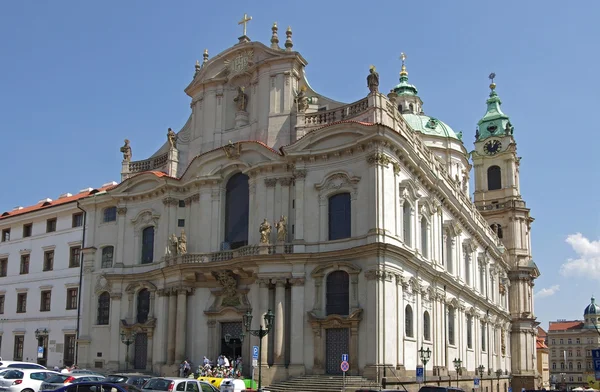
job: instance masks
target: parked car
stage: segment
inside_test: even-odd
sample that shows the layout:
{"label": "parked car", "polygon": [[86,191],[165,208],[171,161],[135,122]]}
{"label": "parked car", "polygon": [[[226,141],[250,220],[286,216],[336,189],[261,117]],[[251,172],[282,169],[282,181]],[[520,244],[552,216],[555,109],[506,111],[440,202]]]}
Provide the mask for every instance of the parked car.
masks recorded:
{"label": "parked car", "polygon": [[62,373],[50,377],[45,380],[40,387],[40,391],[53,391],[61,387],[75,383],[83,382],[102,381],[106,378],[103,376],[99,376],[91,374],[75,374],[71,373],[63,374]]}
{"label": "parked car", "polygon": [[0,392],[39,392],[42,383],[48,378],[58,374],[57,372],[39,369],[13,369],[6,373],[5,373],[3,378],[0,378]]}
{"label": "parked car", "polygon": [[105,382],[81,382],[58,388],[53,392],[130,392],[129,388],[137,388],[129,384],[117,384]]}
{"label": "parked car", "polygon": [[103,382],[118,384],[122,384],[133,385],[141,389],[144,384],[153,377],[139,373],[119,373],[117,374],[111,374],[107,376]]}
{"label": "parked car", "polygon": [[71,370],[70,374],[74,375],[77,374],[81,374],[94,375],[98,376],[105,377],[105,375],[101,373],[96,372],[91,370],[83,369],[75,369]]}
{"label": "parked car", "polygon": [[0,361],[0,368],[8,368],[29,369],[41,369],[46,370],[47,368],[39,364],[35,363],[19,361],[7,361],[4,360]]}
{"label": "parked car", "polygon": [[170,377],[155,377],[147,381],[142,388],[142,392],[156,392],[154,391],[169,392],[219,392],[219,389],[206,382],[201,381],[188,378]]}

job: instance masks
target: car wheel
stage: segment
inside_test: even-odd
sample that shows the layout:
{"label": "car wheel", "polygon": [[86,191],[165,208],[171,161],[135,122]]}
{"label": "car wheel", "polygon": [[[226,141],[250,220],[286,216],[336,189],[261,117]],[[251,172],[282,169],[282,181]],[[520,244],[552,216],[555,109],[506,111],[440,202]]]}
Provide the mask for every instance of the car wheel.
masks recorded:
{"label": "car wheel", "polygon": [[20,392],[35,392],[31,389],[25,389]]}

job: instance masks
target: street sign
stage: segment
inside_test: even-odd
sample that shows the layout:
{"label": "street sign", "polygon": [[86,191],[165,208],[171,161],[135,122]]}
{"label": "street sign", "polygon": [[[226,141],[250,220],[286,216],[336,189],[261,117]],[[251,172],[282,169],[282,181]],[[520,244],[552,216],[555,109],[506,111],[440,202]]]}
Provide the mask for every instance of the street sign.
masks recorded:
{"label": "street sign", "polygon": [[348,362],[349,361],[349,357],[348,354],[342,354],[342,361]]}
{"label": "street sign", "polygon": [[37,357],[39,358],[43,358],[44,354],[44,347],[42,346],[38,346],[37,353]]}
{"label": "street sign", "polygon": [[418,383],[422,383],[424,379],[423,377],[424,375],[424,370],[423,366],[419,365],[416,369],[416,378]]}
{"label": "street sign", "polygon": [[512,392],[512,387],[508,387],[508,388],[507,392]]}
{"label": "street sign", "polygon": [[480,387],[480,379],[476,377],[475,377],[473,381],[474,383],[474,388],[476,389]]}
{"label": "street sign", "polygon": [[348,371],[349,369],[349,363],[346,361],[342,361],[340,367],[341,369],[344,373]]}
{"label": "street sign", "polygon": [[258,367],[258,361],[257,359],[253,359],[252,362],[252,366],[254,367]]}
{"label": "street sign", "polygon": [[595,376],[596,380],[600,380],[600,349],[593,349],[592,352],[593,361],[594,365]]}
{"label": "street sign", "polygon": [[257,346],[253,346],[253,356],[252,358],[256,360],[258,359],[259,355],[259,347]]}

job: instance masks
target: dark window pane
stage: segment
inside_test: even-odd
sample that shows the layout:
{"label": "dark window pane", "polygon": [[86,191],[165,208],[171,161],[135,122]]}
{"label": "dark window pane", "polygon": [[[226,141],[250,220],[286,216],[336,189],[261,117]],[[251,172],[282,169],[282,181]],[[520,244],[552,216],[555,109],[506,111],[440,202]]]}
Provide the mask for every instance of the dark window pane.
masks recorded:
{"label": "dark window pane", "polygon": [[349,193],[342,193],[331,196],[329,199],[329,215],[328,219],[329,229],[329,240],[336,240],[351,237],[351,199]]}
{"label": "dark window pane", "polygon": [[110,297],[109,293],[105,292],[98,297],[98,312],[97,325],[108,325],[109,323],[110,301]]}
{"label": "dark window pane", "polygon": [[137,301],[137,323],[145,323],[148,319],[149,312],[150,306],[150,292],[146,289],[142,289],[144,290],[139,291]]}
{"label": "dark window pane", "polygon": [[349,315],[349,276],[347,272],[343,271],[334,271],[327,276],[326,291],[326,311],[327,315],[333,314],[342,315]]}
{"label": "dark window pane", "polygon": [[488,190],[497,190],[502,188],[501,181],[501,171],[500,167],[496,166],[492,166],[487,169],[488,184]]}
{"label": "dark window pane", "polygon": [[155,227],[151,226],[144,229],[142,233],[142,253],[141,264],[153,263],[154,239],[154,228]]}
{"label": "dark window pane", "polygon": [[249,203],[249,189],[248,178],[245,174],[238,173],[231,177],[228,182],[226,188],[225,213],[225,242],[229,243],[229,249],[235,249],[247,245],[248,241]]}

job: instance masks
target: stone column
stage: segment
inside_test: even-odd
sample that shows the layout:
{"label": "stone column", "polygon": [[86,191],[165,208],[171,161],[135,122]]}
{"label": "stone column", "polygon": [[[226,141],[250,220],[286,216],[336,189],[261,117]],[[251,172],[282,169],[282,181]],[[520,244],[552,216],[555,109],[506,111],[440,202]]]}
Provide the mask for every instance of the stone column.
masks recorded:
{"label": "stone column", "polygon": [[154,364],[153,359],[153,350],[154,346],[153,342],[154,338],[154,331],[152,328],[147,334],[147,356],[146,369],[150,369],[150,371],[154,372],[153,365]]}
{"label": "stone column", "polygon": [[165,207],[164,208],[166,215],[165,223],[160,234],[155,232],[155,250],[156,248],[156,243],[161,244],[161,246],[157,249],[160,249],[160,254],[154,256],[157,262],[166,252],[169,246],[168,241],[170,234],[176,233],[177,225],[177,209],[179,202],[177,199],[171,197],[167,197],[162,200]]}
{"label": "stone column", "polygon": [[168,321],[167,344],[167,364],[171,365],[175,363],[175,338],[176,334],[177,314],[177,298],[174,292],[171,292],[169,296],[168,309]]}
{"label": "stone column", "polygon": [[[269,279],[258,279],[259,287],[259,292],[260,299],[259,316],[258,324],[255,324],[255,326],[251,326],[252,329],[257,329],[259,325],[263,324],[264,316],[267,312],[269,307]],[[261,356],[261,362],[263,366],[267,364],[268,360],[269,343],[269,339],[265,336],[262,343],[262,351],[259,355]]]}
{"label": "stone column", "polygon": [[284,365],[285,359],[285,291],[286,279],[277,279],[275,282],[276,287],[275,292],[275,335],[274,365]]}
{"label": "stone column", "polygon": [[176,326],[176,334],[175,357],[175,363],[181,363],[185,358],[187,319],[187,296],[188,292],[187,288],[181,288],[177,290],[177,308],[176,315],[177,319]]}
{"label": "stone column", "polygon": [[290,217],[290,209],[289,205],[290,195],[290,185],[292,184],[293,178],[289,177],[280,179],[281,189],[281,215],[285,216],[288,222],[288,232],[284,242],[289,243],[289,239],[291,235],[292,230],[289,224],[292,220]]}
{"label": "stone column", "polygon": [[122,345],[120,337],[120,324],[121,302],[121,293],[112,293],[111,296],[110,319],[110,361],[117,364],[120,364],[120,345]]}
{"label": "stone column", "polygon": [[[305,278],[303,277],[291,279],[291,299],[290,348],[290,376],[295,375],[297,370],[301,372],[297,374],[299,375],[303,373],[304,363],[304,330],[305,322],[304,318],[305,310],[304,312],[305,304],[304,298],[305,288]],[[294,369],[294,367],[298,367],[300,369]]]}
{"label": "stone column", "polygon": [[[117,230],[118,232],[117,237],[121,244],[125,244],[126,219],[127,207],[118,207],[117,210],[118,217],[117,226]],[[113,266],[117,264],[122,265],[125,259],[125,246],[119,246],[114,248],[113,252]],[[132,264],[136,264],[136,260],[134,260]]]}
{"label": "stone column", "polygon": [[304,190],[305,184],[306,170],[297,170],[294,172],[295,180],[295,218],[294,223],[295,227],[294,232],[294,242],[304,241]]}
{"label": "stone column", "polygon": [[157,291],[159,300],[158,301],[158,306],[157,313],[161,315],[161,317],[157,318],[153,339],[156,339],[155,345],[156,352],[153,356],[154,361],[159,365],[167,364],[168,323],[169,323],[168,317],[169,311],[168,313],[169,298],[168,294],[163,288]]}
{"label": "stone column", "polygon": [[220,185],[216,185],[216,188],[213,188],[211,194],[211,220],[215,225],[211,231],[211,250],[216,251],[220,250],[220,244],[224,239],[222,238],[221,225],[222,218],[221,217],[221,198],[222,190]]}

